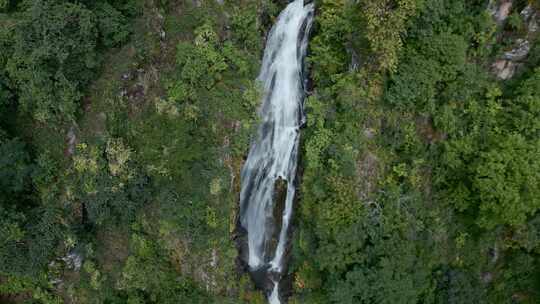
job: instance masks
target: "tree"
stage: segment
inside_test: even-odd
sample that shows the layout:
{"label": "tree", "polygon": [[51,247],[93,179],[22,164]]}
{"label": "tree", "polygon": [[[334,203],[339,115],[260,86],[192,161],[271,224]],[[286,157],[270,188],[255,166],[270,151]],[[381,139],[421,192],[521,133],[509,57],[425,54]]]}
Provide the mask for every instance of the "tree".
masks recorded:
{"label": "tree", "polygon": [[529,142],[522,135],[514,134],[495,136],[490,142],[490,150],[479,153],[479,157],[474,166],[473,191],[478,193],[480,214],[479,223],[483,226],[491,228],[499,224],[519,225],[524,224],[528,217],[540,209],[540,163],[540,140]]}
{"label": "tree", "polygon": [[14,197],[28,186],[29,178],[32,168],[30,161],[30,158],[26,150],[25,145],[22,141],[16,138],[8,139],[6,134],[0,129],[0,204],[4,204],[11,201],[15,201]]}
{"label": "tree", "polygon": [[12,33],[12,45],[8,51],[11,55],[7,61],[6,69],[9,77],[13,80],[16,86],[21,108],[30,113],[39,121],[60,120],[72,120],[76,109],[76,103],[81,97],[80,89],[82,85],[88,82],[92,74],[93,69],[97,67],[98,61],[96,57],[96,42],[98,33],[92,12],[80,4],[50,0],[27,2],[28,8],[20,16],[20,21],[16,23]]}

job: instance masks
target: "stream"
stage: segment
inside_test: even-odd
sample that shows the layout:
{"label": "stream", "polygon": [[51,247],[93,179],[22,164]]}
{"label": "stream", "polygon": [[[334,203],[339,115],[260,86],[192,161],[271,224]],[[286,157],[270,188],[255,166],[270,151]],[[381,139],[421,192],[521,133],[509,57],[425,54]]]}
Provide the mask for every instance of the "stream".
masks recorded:
{"label": "stream", "polygon": [[273,304],[282,303],[280,292],[280,281],[286,267],[286,254],[294,202],[300,132],[300,128],[305,122],[304,106],[306,75],[304,63],[307,51],[308,40],[314,13],[314,7],[312,3],[304,5],[304,0],[294,0],[279,15],[267,38],[261,70],[258,77],[263,89],[261,106],[259,110],[260,124],[256,135],[251,144],[248,156],[241,173],[240,214],[240,224],[247,234],[247,255],[244,259],[251,273],[265,278],[272,285],[266,290],[269,302]]}

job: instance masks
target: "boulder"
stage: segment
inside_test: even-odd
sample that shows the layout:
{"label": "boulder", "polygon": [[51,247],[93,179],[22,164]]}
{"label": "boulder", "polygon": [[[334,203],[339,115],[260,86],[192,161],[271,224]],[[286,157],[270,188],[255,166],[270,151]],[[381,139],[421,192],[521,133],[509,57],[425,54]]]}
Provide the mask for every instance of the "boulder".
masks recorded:
{"label": "boulder", "polygon": [[525,59],[529,53],[530,49],[530,45],[528,40],[522,39],[517,39],[516,42],[516,47],[509,51],[504,53],[504,54],[503,58],[507,60],[514,61],[520,61]]}
{"label": "boulder", "polygon": [[537,10],[530,4],[529,3],[520,13],[520,15],[522,19],[526,25],[526,29],[529,34],[537,32],[539,27],[537,20]]}
{"label": "boulder", "polygon": [[280,177],[278,177],[274,185],[272,212],[272,221],[267,222],[272,226],[266,230],[271,232],[270,240],[267,245],[266,252],[271,253],[275,252],[278,243],[282,225],[283,213],[285,208],[287,193],[288,184],[286,180]]}
{"label": "boulder", "polygon": [[512,78],[514,75],[519,65],[519,64],[516,63],[512,61],[503,59],[498,59],[500,60],[495,61],[493,65],[492,66],[492,70],[498,79],[505,80]]}
{"label": "boulder", "polygon": [[76,250],[71,250],[66,256],[61,258],[62,260],[65,264],[67,268],[77,272],[79,271],[82,265],[83,261],[83,257],[81,253],[80,253]]}

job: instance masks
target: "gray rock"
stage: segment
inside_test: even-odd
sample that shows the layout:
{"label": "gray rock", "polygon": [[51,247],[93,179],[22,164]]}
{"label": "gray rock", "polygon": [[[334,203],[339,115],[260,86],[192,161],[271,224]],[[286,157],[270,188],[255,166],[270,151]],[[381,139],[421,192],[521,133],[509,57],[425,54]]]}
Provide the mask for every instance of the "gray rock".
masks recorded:
{"label": "gray rock", "polygon": [[77,140],[76,133],[76,126],[74,125],[72,125],[69,130],[67,136],[68,147],[67,148],[67,154],[71,156],[72,155],[74,154],[75,150],[75,145]]}
{"label": "gray rock", "polygon": [[363,132],[364,136],[368,139],[373,139],[375,137],[376,133],[376,131],[374,129],[370,128],[365,128]]}
{"label": "gray rock", "polygon": [[498,25],[502,25],[509,15],[512,7],[512,0],[490,0],[488,7],[488,11],[492,16],[495,20]]}
{"label": "gray rock", "polygon": [[525,59],[529,53],[530,49],[530,45],[528,40],[522,39],[517,39],[516,42],[517,46],[513,49],[512,50],[505,53],[503,57],[504,59],[512,61],[520,61]]}
{"label": "gray rock", "polygon": [[76,251],[72,250],[64,257],[62,259],[68,268],[75,271],[79,271],[82,265],[83,259],[82,255]]}
{"label": "gray rock", "polygon": [[351,56],[351,62],[349,68],[350,71],[356,71],[359,69],[360,65],[360,59],[357,53],[353,50],[352,49]]}
{"label": "gray rock", "polygon": [[532,17],[535,12],[533,7],[529,4],[520,12],[520,16],[524,19],[523,20],[527,21]]}
{"label": "gray rock", "polygon": [[520,12],[520,15],[526,25],[527,29],[526,27],[528,33],[534,33],[538,31],[539,26],[537,20],[537,16],[538,16],[537,12],[533,6],[529,4]]}
{"label": "gray rock", "polygon": [[498,78],[502,80],[506,80],[512,78],[514,75],[516,71],[519,66],[519,64],[512,61],[502,59],[499,59],[492,65],[492,69],[494,73],[497,77]]}

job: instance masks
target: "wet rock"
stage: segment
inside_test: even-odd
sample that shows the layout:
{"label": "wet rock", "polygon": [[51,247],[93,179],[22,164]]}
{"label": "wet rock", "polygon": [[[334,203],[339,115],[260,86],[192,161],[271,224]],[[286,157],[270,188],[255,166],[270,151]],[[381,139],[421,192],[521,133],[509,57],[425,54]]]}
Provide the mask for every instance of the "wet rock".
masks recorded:
{"label": "wet rock", "polygon": [[256,288],[261,290],[268,291],[272,289],[272,282],[268,274],[268,267],[266,266],[267,267],[262,267],[258,269],[250,271],[250,276],[255,285]]}
{"label": "wet rock", "polygon": [[249,257],[249,252],[248,243],[247,232],[242,226],[239,220],[236,225],[234,239],[239,252],[239,255],[237,260],[237,264],[240,272],[248,271],[249,269],[248,265]]}
{"label": "wet rock", "polygon": [[271,231],[272,234],[268,243],[266,252],[275,252],[279,241],[279,236],[281,231],[283,215],[283,210],[284,212],[286,202],[287,190],[288,185],[286,180],[285,180],[280,177],[279,176],[274,185],[273,208],[272,212],[272,216],[273,220],[268,222],[271,227],[266,231]]}
{"label": "wet rock", "polygon": [[[275,183],[274,188],[274,218],[278,219],[278,217],[280,221],[285,207],[285,204],[287,193],[288,184],[286,180],[280,177],[279,176]],[[277,223],[277,224],[281,225],[281,222]]]}

